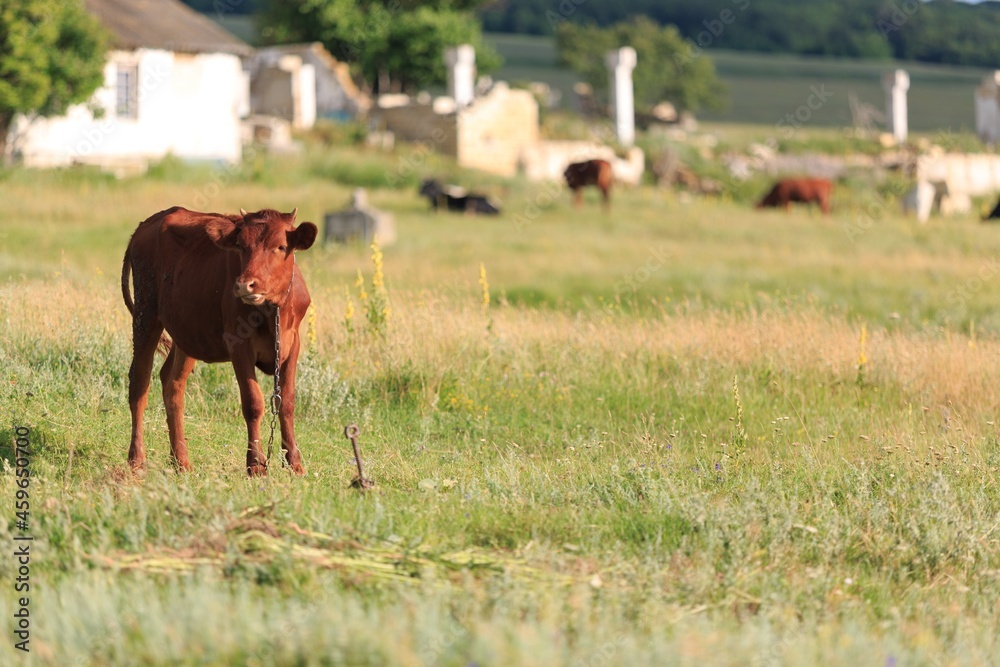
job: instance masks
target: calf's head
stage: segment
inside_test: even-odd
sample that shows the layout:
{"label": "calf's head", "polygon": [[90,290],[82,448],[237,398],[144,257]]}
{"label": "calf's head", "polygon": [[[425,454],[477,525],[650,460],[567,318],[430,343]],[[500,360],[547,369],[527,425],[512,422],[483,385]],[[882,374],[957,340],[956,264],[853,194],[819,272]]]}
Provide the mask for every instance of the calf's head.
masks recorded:
{"label": "calf's head", "polygon": [[268,209],[249,214],[241,208],[240,215],[213,220],[206,229],[207,233],[214,243],[223,249],[240,253],[240,273],[234,284],[234,296],[251,305],[260,305],[267,301],[273,303],[281,303],[288,292],[292,279],[294,267],[294,251],[308,249],[315,241],[318,231],[316,225],[310,222],[304,222],[297,227],[294,225],[297,208],[288,214]]}

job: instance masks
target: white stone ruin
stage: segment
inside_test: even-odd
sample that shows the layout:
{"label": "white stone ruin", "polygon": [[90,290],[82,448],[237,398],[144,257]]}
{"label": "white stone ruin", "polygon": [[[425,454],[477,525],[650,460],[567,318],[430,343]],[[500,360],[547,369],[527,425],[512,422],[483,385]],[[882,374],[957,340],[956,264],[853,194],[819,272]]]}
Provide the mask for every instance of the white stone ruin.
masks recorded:
{"label": "white stone ruin", "polygon": [[306,63],[300,55],[274,52],[266,60],[262,57],[257,63],[249,85],[250,107],[263,115],[277,116],[290,121],[292,129],[308,129],[314,126],[317,117],[316,70],[314,64]]}
{"label": "white stone ruin", "polygon": [[456,107],[460,109],[471,104],[475,98],[475,82],[476,78],[475,55],[474,46],[464,44],[453,48],[446,49],[444,53],[444,59],[448,70],[447,75],[448,95],[454,99]]}
{"label": "white stone ruin", "polygon": [[623,146],[630,147],[634,143],[635,129],[634,99],[632,73],[637,63],[636,51],[631,47],[623,47],[610,52],[606,56],[606,63],[609,70],[612,105],[618,142]]}
{"label": "white stone ruin", "polygon": [[908,72],[898,69],[883,75],[882,85],[886,93],[886,115],[889,125],[889,130],[897,143],[901,144],[906,141],[908,133],[907,93],[910,83]]}
{"label": "white stone ruin", "polygon": [[995,71],[984,78],[982,84],[975,90],[975,119],[977,136],[985,143],[992,144],[1000,140],[1000,71]]}

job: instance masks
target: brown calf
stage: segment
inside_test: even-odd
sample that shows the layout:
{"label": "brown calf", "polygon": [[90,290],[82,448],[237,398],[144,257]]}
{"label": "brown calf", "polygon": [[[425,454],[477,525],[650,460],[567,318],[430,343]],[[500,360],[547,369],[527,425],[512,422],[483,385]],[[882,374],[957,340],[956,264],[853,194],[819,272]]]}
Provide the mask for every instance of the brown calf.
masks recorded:
{"label": "brown calf", "polygon": [[594,159],[586,161],[570,164],[563,173],[568,187],[573,191],[575,204],[578,208],[582,202],[582,188],[588,186],[596,186],[602,193],[603,203],[605,208],[609,207],[610,197],[610,191],[613,180],[612,169],[609,162],[599,159]]}
{"label": "brown calf", "polygon": [[786,210],[789,210],[791,202],[809,203],[814,202],[818,204],[824,214],[830,214],[830,198],[833,186],[831,181],[819,178],[791,178],[778,181],[764,198],[758,203],[757,208],[772,207],[782,207]]}
{"label": "brown calf", "polygon": [[[140,224],[132,236],[124,256],[121,281],[124,300],[133,317],[133,358],[129,372],[129,399],[132,418],[132,433],[128,459],[134,470],[144,467],[143,421],[155,351],[162,341],[170,349],[160,373],[173,461],[180,470],[191,470],[183,424],[184,389],[197,360],[212,363],[230,361],[235,371],[248,432],[247,471],[252,476],[266,474],[267,462],[260,445],[260,427],[266,404],[254,369],[271,375],[280,370],[280,431],[287,462],[295,473],[304,473],[294,434],[295,375],[300,343],[298,328],[311,301],[303,276],[294,261],[294,251],[308,249],[316,239],[317,227],[308,221],[294,227],[295,211],[285,214],[270,209],[237,215],[195,212],[176,207],[157,213]],[[275,352],[276,311],[280,319],[280,361]],[[133,275],[134,303],[129,292],[129,273]],[[162,337],[165,330],[172,342]]]}

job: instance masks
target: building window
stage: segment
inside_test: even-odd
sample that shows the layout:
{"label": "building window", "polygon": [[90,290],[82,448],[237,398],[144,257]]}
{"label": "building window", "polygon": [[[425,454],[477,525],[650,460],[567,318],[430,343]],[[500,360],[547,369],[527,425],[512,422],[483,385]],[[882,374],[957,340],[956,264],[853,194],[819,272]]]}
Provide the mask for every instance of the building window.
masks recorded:
{"label": "building window", "polygon": [[138,115],[138,66],[118,64],[117,69],[116,114],[117,118],[137,119]]}

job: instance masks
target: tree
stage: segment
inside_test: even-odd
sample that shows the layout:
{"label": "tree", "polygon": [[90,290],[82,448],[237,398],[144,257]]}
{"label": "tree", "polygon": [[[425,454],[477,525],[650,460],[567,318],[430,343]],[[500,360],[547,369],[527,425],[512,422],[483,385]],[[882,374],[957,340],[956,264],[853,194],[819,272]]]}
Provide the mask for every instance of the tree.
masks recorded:
{"label": "tree", "polygon": [[0,156],[5,155],[7,138],[13,120],[18,113],[51,116],[63,114],[70,105],[86,101],[103,82],[103,71],[106,54],[106,33],[96,18],[89,14],[79,0],[4,0],[0,5]]}
{"label": "tree", "polygon": [[563,21],[607,27],[633,16],[644,15],[661,25],[676,25],[681,35],[700,44],[710,41],[712,48],[746,51],[793,53],[876,59],[903,59],[979,66],[993,69],[1000,60],[1000,1],[962,2],[951,0],[812,0],[796,2],[785,0],[618,0],[614,2],[585,2],[581,0],[505,0],[484,6],[480,11],[488,31],[551,34]]}
{"label": "tree", "polygon": [[478,71],[485,74],[499,67],[501,60],[498,54],[483,42],[481,28],[471,10],[484,0],[433,0],[429,2],[410,0],[268,0],[262,22],[261,39],[271,43],[298,41],[320,41],[336,57],[350,63],[377,92],[403,91],[410,92],[421,87],[444,83],[447,77],[442,54],[446,47],[469,43],[476,47]]}
{"label": "tree", "polygon": [[725,89],[716,75],[714,64],[704,51],[691,42],[684,40],[674,26],[661,27],[647,17],[639,17],[603,29],[593,25],[578,25],[567,22],[560,23],[556,29],[556,43],[560,62],[581,74],[598,92],[607,93],[609,76],[604,57],[608,51],[625,46],[632,46],[637,52],[637,65],[633,73],[633,83],[637,108],[648,109],[662,101],[670,101],[683,110],[696,111],[702,108],[720,108],[725,102]]}

